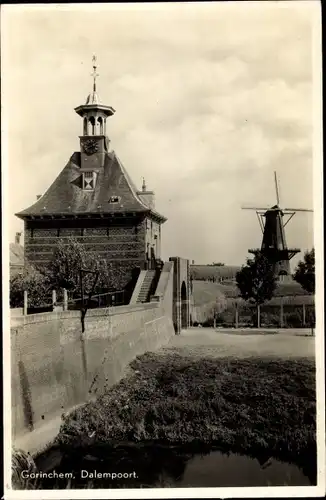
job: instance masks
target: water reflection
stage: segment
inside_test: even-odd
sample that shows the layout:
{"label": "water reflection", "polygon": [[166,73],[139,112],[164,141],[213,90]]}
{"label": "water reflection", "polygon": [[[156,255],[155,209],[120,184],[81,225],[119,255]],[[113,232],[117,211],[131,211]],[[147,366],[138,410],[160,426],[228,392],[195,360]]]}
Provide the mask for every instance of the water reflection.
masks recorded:
{"label": "water reflection", "polygon": [[[234,487],[257,486],[307,486],[315,484],[315,473],[314,469],[302,470],[297,466],[266,457],[253,458],[233,453],[223,453],[217,450],[211,451],[202,449],[200,453],[184,449],[168,447],[129,447],[124,449],[120,448],[115,450],[106,448],[89,451],[85,454],[76,453],[63,456],[59,464],[51,467],[47,466],[48,470],[56,473],[54,478],[47,477],[40,480],[39,488],[43,489],[82,488],[101,488],[106,489],[116,488],[195,487]],[[56,477],[61,473],[69,473],[71,477]],[[41,461],[38,465],[39,470],[46,470]]]}
{"label": "water reflection", "polygon": [[297,466],[278,461],[274,459],[270,459],[261,466],[259,460],[236,454],[225,455],[220,452],[213,452],[205,456],[197,456],[189,461],[183,476],[178,486],[189,487],[201,487],[205,485],[207,487],[238,487],[261,486],[298,486],[311,485],[309,480]]}

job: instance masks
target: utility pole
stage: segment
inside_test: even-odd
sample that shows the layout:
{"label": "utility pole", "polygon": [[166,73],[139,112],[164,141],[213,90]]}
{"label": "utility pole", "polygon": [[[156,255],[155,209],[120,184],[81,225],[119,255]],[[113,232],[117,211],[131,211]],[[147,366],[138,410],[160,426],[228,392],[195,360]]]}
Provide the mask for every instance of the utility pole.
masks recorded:
{"label": "utility pole", "polygon": [[239,316],[238,303],[236,300],[235,305],[235,328],[238,329],[239,321]]}
{"label": "utility pole", "polygon": [[280,299],[280,327],[283,328],[284,326],[284,317],[283,300],[283,296],[281,296]]}

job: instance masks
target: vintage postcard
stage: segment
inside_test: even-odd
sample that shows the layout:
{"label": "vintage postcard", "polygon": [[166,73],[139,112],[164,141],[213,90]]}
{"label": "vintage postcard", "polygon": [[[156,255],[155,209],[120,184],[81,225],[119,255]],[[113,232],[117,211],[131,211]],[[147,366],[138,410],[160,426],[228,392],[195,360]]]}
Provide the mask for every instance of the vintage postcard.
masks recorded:
{"label": "vintage postcard", "polygon": [[276,497],[312,497],[325,495],[325,439],[323,230],[321,11],[319,1],[3,5],[1,18],[3,287],[4,345],[5,499]]}

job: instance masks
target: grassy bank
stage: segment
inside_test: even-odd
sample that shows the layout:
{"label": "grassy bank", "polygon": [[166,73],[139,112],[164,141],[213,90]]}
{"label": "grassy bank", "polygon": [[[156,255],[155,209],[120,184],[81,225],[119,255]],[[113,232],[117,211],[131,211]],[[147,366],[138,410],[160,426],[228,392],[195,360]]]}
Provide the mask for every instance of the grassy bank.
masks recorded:
{"label": "grassy bank", "polygon": [[[255,315],[255,308],[239,297],[239,292],[235,283],[228,284],[205,281],[193,281],[193,290],[194,304],[196,308],[196,322],[204,323],[208,321],[211,325],[208,324],[203,326],[212,326],[213,322],[214,310],[218,313],[218,323],[224,327],[234,326],[235,320],[235,308],[237,303],[238,307],[239,321],[241,325],[252,326]],[[309,326],[314,324],[314,295],[307,295],[296,282],[294,282],[289,284],[279,283],[273,298],[261,306],[261,322],[266,326],[281,326],[281,303],[283,306],[283,319],[282,323],[283,327],[297,328],[302,327],[304,322],[303,313],[303,305],[306,305],[305,318],[305,323]]]}
{"label": "grassy bank", "polygon": [[74,412],[63,422],[58,439],[61,446],[77,449],[130,442],[137,443],[154,442],[162,444],[193,445],[214,445],[224,450],[246,453],[255,456],[275,457],[302,466],[308,463],[315,467],[316,454],[315,439],[315,369],[313,360],[299,359],[289,360],[267,359],[195,359],[182,357],[177,354],[163,354],[147,353],[134,361],[129,375],[94,403],[90,403]]}

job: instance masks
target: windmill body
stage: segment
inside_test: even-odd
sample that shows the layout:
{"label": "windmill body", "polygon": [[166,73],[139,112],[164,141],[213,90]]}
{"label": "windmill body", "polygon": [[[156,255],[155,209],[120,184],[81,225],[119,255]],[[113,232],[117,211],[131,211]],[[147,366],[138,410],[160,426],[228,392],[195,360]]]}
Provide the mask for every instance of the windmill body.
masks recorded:
{"label": "windmill body", "polygon": [[276,277],[291,276],[290,261],[294,256],[301,251],[297,248],[288,248],[285,235],[285,227],[292,218],[298,212],[313,212],[309,209],[290,209],[292,208],[281,209],[279,205],[279,196],[277,179],[275,171],[275,183],[277,204],[270,208],[242,207],[244,209],[255,210],[262,230],[263,236],[261,248],[253,249],[249,249],[249,253],[256,254],[261,253],[266,256],[273,266]]}
{"label": "windmill body", "polygon": [[263,228],[263,236],[261,248],[257,249],[249,249],[249,253],[255,254],[260,253],[264,254],[273,265],[275,274],[278,276],[290,275],[290,259],[296,254],[300,252],[300,249],[296,248],[289,249],[287,246],[284,227],[285,225],[283,219],[285,214],[277,205],[263,213],[258,212],[259,217],[264,218],[262,222]]}

